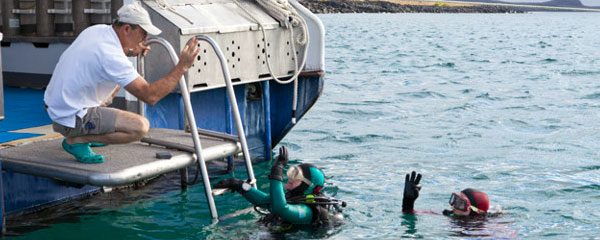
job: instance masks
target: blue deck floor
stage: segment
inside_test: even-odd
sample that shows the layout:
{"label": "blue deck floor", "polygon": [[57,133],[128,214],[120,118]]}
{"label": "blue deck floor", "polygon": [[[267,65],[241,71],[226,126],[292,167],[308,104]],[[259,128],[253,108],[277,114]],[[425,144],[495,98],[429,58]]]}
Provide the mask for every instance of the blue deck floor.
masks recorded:
{"label": "blue deck floor", "polygon": [[19,139],[33,137],[41,135],[41,134],[9,132],[11,131],[35,127],[51,124],[51,122],[44,108],[44,104],[43,100],[44,90],[22,88],[4,87],[5,120],[0,121],[0,143],[2,143]]}

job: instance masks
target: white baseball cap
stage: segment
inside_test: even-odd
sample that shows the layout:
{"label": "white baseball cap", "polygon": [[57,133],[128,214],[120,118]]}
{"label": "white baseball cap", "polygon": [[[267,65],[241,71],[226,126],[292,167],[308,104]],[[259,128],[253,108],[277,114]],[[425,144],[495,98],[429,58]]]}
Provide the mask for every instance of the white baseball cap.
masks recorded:
{"label": "white baseball cap", "polygon": [[137,3],[132,3],[134,4],[129,4],[125,5],[119,9],[117,13],[119,22],[138,25],[150,35],[159,35],[162,31],[158,28],[152,24],[149,14],[141,5]]}

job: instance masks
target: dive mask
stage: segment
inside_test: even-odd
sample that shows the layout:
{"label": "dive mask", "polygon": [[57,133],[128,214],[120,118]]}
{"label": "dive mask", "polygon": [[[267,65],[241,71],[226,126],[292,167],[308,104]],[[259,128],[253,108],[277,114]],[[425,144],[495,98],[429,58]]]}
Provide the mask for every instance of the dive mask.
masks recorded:
{"label": "dive mask", "polygon": [[469,200],[464,194],[455,192],[451,194],[449,201],[450,206],[451,206],[458,210],[463,211],[467,211],[471,205]]}
{"label": "dive mask", "polygon": [[473,211],[478,214],[486,213],[484,212],[486,211],[482,211],[476,207],[472,205],[471,205],[470,201],[466,195],[462,193],[458,193],[454,192],[450,197],[449,202],[450,206],[451,206],[455,209],[460,211],[467,212],[469,209]]}
{"label": "dive mask", "polygon": [[305,183],[309,186],[313,185],[312,184],[312,182],[308,179],[305,178],[300,167],[297,165],[293,165],[288,169],[286,174],[287,174],[288,179],[290,179],[296,181],[301,181]]}

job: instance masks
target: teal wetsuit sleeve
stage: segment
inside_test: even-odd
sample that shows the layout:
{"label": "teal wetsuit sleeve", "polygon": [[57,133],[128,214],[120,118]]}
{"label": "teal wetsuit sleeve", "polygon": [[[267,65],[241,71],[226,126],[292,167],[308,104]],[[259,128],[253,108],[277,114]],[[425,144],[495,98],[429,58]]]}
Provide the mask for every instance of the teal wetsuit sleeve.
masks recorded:
{"label": "teal wetsuit sleeve", "polygon": [[281,181],[272,179],[270,182],[271,211],[276,215],[282,218],[286,222],[297,224],[310,224],[312,221],[312,210],[307,206],[303,204],[288,204],[286,200],[283,187],[283,183]]}
{"label": "teal wetsuit sleeve", "polygon": [[262,206],[267,205],[269,204],[270,198],[269,194],[263,192],[253,187],[248,191],[243,194],[242,194],[246,200],[253,204],[254,205]]}

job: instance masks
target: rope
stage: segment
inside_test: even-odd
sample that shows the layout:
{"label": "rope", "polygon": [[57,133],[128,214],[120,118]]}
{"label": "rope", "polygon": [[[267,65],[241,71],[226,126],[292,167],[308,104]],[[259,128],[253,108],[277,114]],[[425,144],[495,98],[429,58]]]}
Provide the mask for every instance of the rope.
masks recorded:
{"label": "rope", "polygon": [[165,1],[167,0],[154,0],[161,9],[170,11],[176,15],[182,18],[188,22],[193,25],[194,24],[190,19],[179,13],[171,6]]}
{"label": "rope", "polygon": [[291,23],[292,27],[296,27],[300,24],[303,24],[303,34],[297,39],[297,43],[301,45],[305,45],[307,38],[306,33],[307,27],[306,29],[304,20],[297,12],[289,3],[288,0],[257,0],[258,3],[266,9],[267,9],[269,14],[276,18],[282,24],[289,28],[287,22]]}
{"label": "rope", "polygon": [[[237,0],[231,0],[240,8],[252,19],[257,23],[260,28],[263,35],[263,45],[265,49],[264,55],[269,72],[275,81],[281,84],[286,84],[294,82],[294,91],[292,107],[292,123],[296,124],[296,115],[298,92],[298,77],[301,71],[305,66],[309,42],[309,35],[307,25],[305,21],[289,3],[287,0],[257,0],[258,3],[265,8],[270,15],[275,18],[284,26],[290,30],[290,41],[292,44],[292,54],[296,55],[296,45],[294,42],[300,45],[306,45],[306,46],[302,55],[302,63],[298,66],[298,56],[294,56],[295,71],[294,75],[288,80],[282,80],[276,77],[270,63],[269,59],[268,48],[266,44],[266,32],[261,22],[251,13]],[[303,33],[295,40],[293,28],[300,25]]]}

